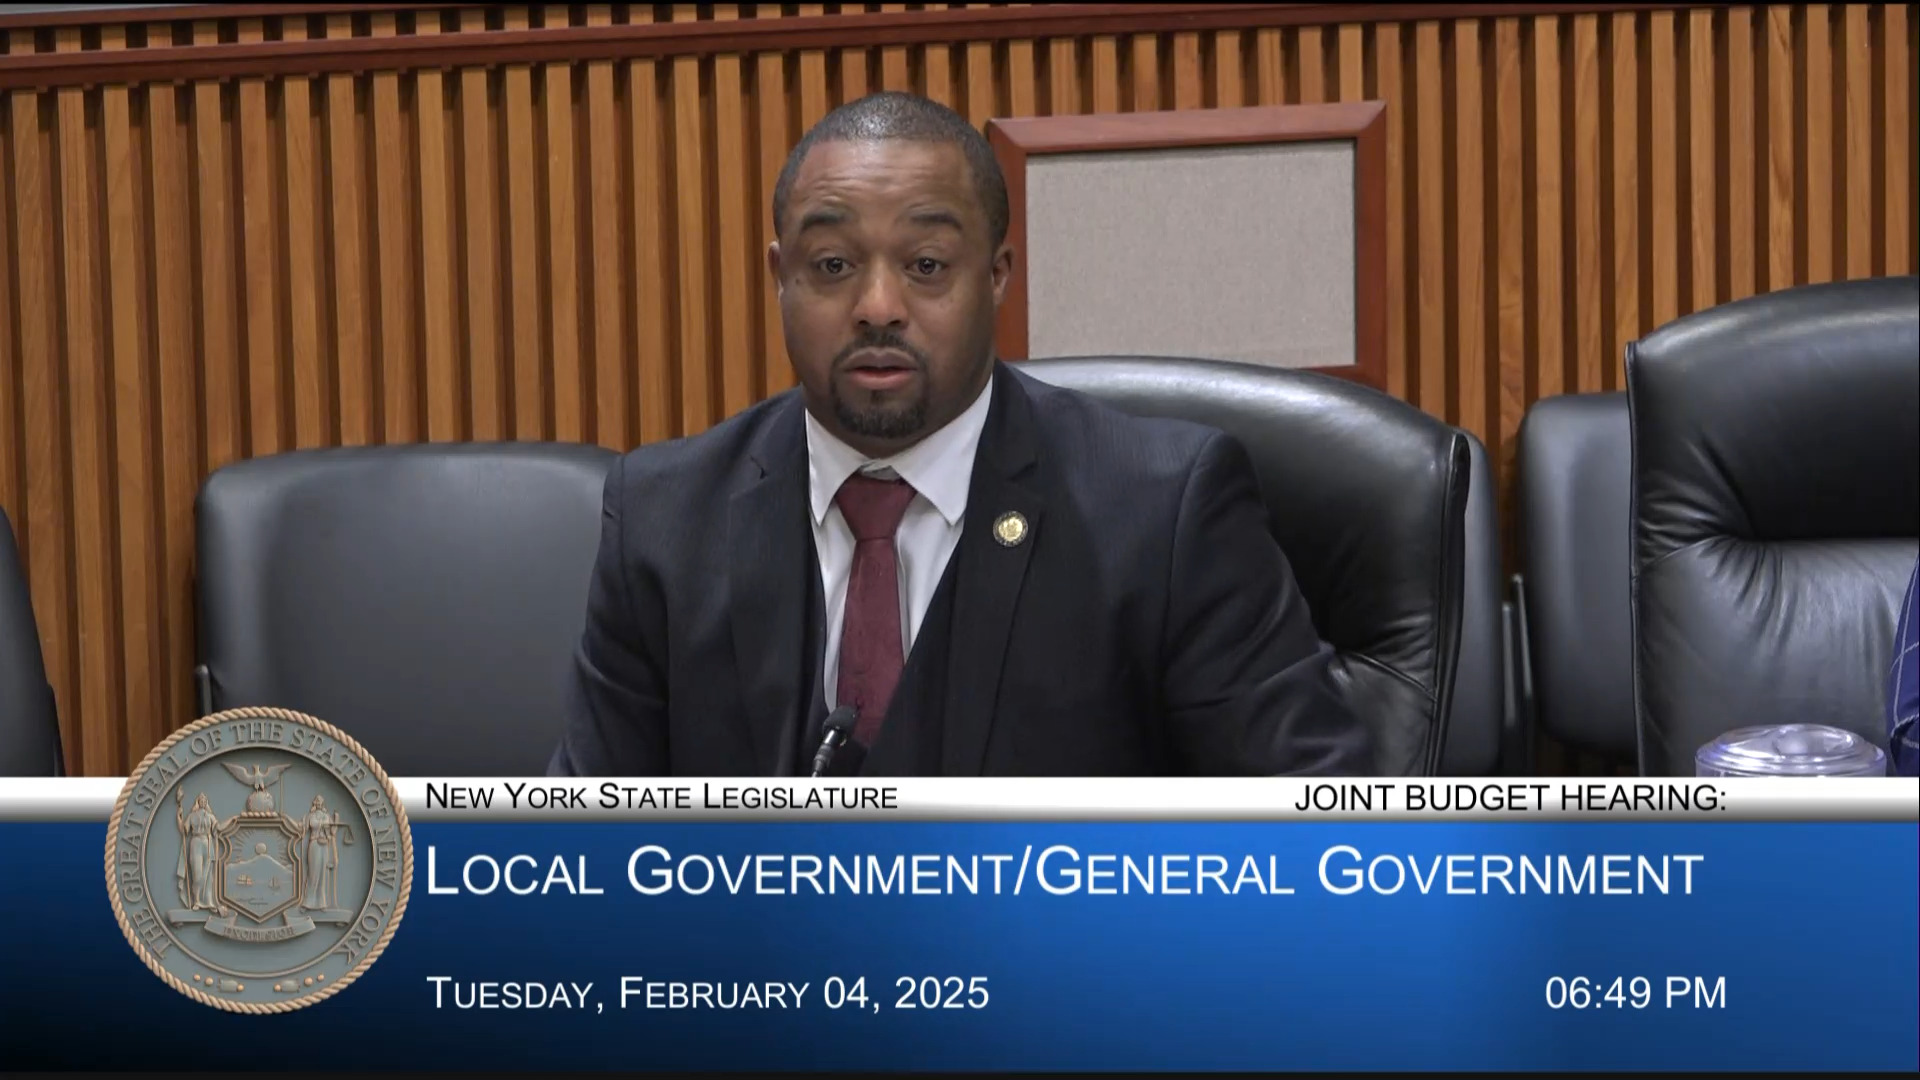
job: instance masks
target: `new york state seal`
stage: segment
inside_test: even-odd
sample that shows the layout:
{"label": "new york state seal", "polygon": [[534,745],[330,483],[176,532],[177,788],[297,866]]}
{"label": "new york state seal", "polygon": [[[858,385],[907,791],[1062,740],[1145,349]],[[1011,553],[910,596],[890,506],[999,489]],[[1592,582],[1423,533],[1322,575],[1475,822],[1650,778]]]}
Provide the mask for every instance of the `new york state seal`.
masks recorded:
{"label": "new york state seal", "polygon": [[407,905],[412,877],[412,845],[404,808],[387,774],[355,740],[328,723],[299,713],[275,708],[240,708],[206,716],[169,735],[132,771],[114,807],[108,830],[105,870],[113,911],[126,937],[145,963],[170,986],[203,1004],[240,1013],[278,1013],[310,1005],[337,993],[369,968],[389,944]]}

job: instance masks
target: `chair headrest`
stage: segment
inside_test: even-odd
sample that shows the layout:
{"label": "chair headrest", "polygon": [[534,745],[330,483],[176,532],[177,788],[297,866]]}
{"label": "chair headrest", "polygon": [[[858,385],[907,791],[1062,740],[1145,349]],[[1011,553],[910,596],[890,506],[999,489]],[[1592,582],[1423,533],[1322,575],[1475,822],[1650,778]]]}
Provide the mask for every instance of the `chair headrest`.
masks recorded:
{"label": "chair headrest", "polygon": [[1702,540],[1724,537],[1763,541],[1915,536],[1920,530],[1920,344],[1920,277],[1908,276],[1807,286],[1745,299],[1684,317],[1629,347],[1628,362],[1639,506],[1638,558],[1643,562]]}

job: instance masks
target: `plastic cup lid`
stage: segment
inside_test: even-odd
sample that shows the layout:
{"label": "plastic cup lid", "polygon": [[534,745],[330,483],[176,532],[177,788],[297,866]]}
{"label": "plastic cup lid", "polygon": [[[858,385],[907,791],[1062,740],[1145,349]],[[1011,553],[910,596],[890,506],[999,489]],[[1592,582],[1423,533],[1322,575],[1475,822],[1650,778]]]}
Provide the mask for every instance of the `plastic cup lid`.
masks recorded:
{"label": "plastic cup lid", "polygon": [[1884,771],[1884,752],[1868,740],[1852,732],[1835,727],[1813,724],[1780,725],[1732,730],[1703,746],[1695,756],[1699,771],[1738,776],[1828,776],[1869,775]]}

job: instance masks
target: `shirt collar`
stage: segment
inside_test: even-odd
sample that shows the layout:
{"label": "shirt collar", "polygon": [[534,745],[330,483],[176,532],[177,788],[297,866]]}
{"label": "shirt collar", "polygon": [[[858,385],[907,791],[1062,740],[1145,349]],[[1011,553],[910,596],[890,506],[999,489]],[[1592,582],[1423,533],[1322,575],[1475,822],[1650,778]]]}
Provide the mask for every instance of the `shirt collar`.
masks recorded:
{"label": "shirt collar", "polygon": [[887,458],[869,459],[832,434],[809,412],[804,413],[809,466],[810,507],[815,525],[822,525],[840,487],[853,472],[882,473],[887,469],[908,483],[937,510],[950,526],[958,525],[964,516],[976,453],[990,406],[992,381],[991,377],[972,404],[952,421],[901,452]]}

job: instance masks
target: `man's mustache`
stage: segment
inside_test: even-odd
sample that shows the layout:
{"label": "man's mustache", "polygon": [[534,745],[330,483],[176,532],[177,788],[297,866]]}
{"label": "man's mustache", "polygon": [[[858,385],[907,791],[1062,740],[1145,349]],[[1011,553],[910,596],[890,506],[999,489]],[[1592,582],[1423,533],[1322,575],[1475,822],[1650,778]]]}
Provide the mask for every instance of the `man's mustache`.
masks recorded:
{"label": "man's mustache", "polygon": [[928,359],[924,353],[907,342],[899,333],[889,330],[877,330],[863,333],[836,355],[833,366],[837,370],[845,368],[857,353],[876,351],[890,351],[903,354],[911,358],[915,366],[924,370],[928,365]]}

